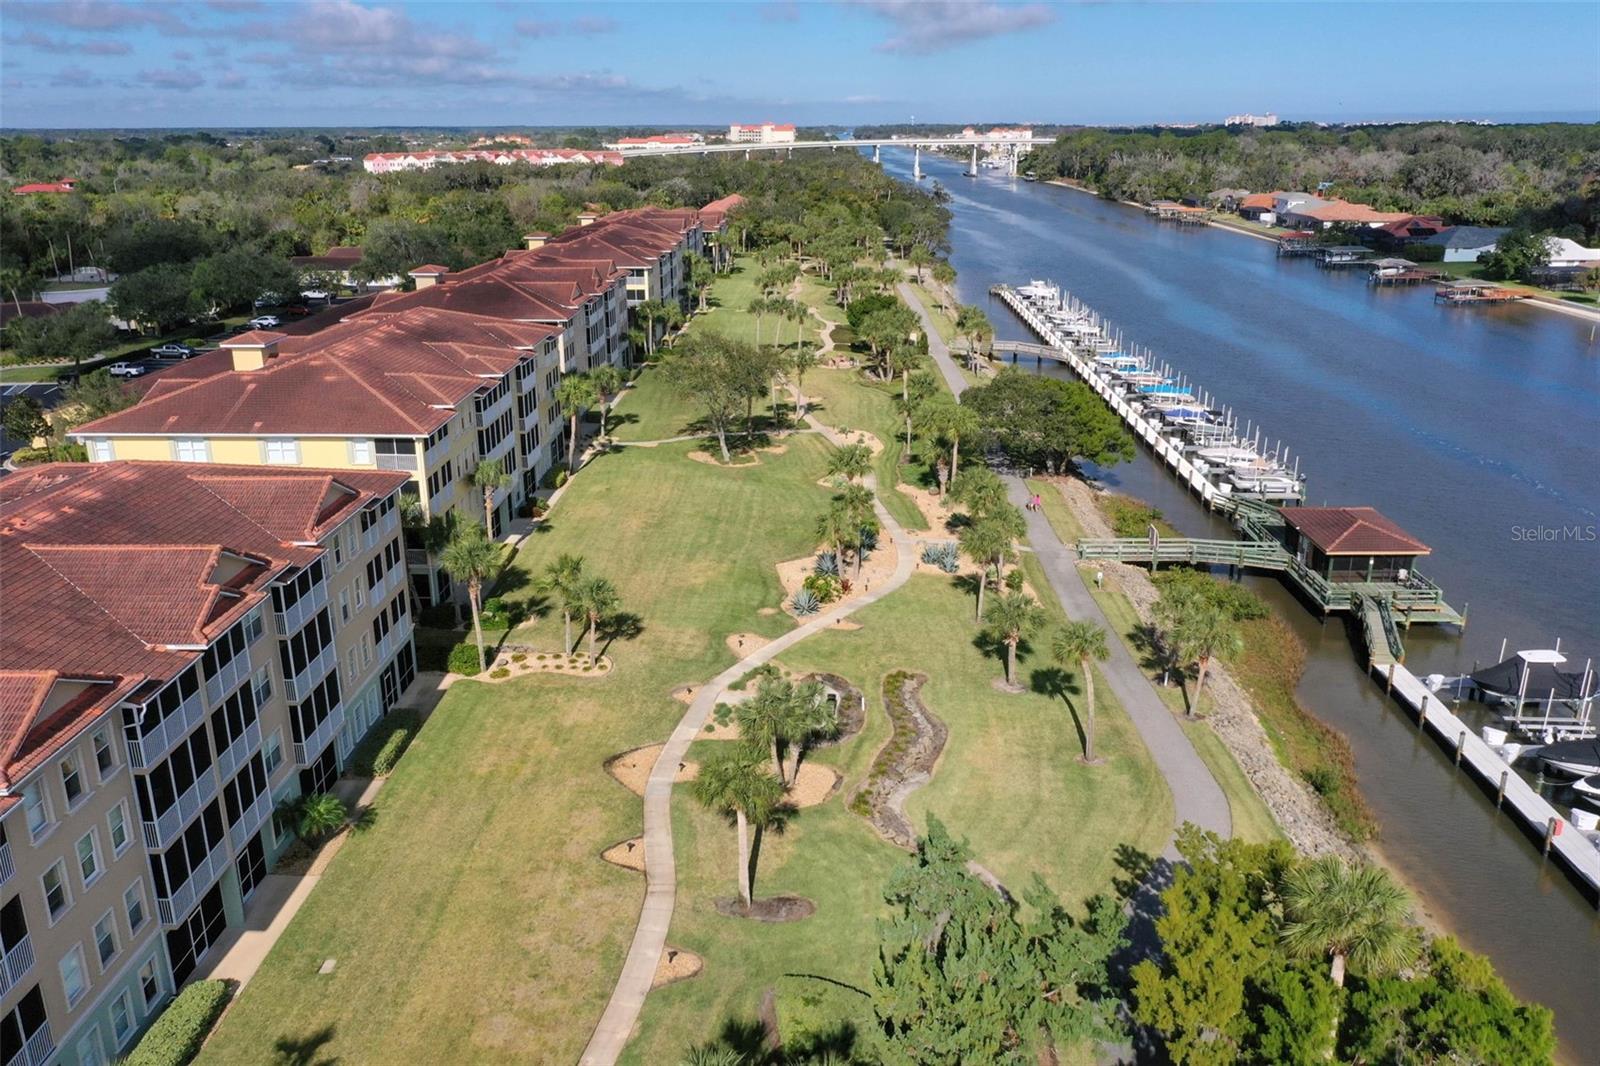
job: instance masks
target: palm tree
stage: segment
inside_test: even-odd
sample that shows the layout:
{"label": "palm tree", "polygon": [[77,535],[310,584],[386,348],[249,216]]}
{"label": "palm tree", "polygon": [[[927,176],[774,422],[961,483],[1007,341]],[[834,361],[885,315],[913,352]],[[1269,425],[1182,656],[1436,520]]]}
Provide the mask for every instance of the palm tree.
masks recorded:
{"label": "palm tree", "polygon": [[309,844],[314,844],[344,826],[348,820],[348,811],[343,801],[336,794],[324,793],[304,794],[286,803],[281,809],[291,824],[296,835]]}
{"label": "palm tree", "polygon": [[773,300],[763,297],[759,297],[751,300],[746,309],[748,313],[756,317],[755,343],[759,346],[761,342],[761,329],[764,315],[773,309]]}
{"label": "palm tree", "polygon": [[950,489],[952,497],[965,505],[974,519],[1004,511],[1009,507],[1014,508],[1010,503],[1005,485],[993,471],[985,466],[969,466],[965,471],[951,480]]}
{"label": "palm tree", "polygon": [[902,395],[895,400],[896,410],[903,420],[906,434],[905,451],[901,458],[901,462],[909,462],[912,448],[912,437],[914,424],[923,408],[938,391],[938,385],[931,375],[919,371],[911,375],[903,385]]}
{"label": "palm tree", "polygon": [[794,684],[782,678],[767,678],[762,680],[755,696],[737,706],[735,716],[742,739],[769,750],[774,774],[781,784],[785,782],[782,748],[797,742],[803,734],[803,713],[795,698]]}
{"label": "palm tree", "polygon": [[836,449],[828,456],[827,473],[832,476],[839,477],[852,482],[859,480],[872,470],[872,452],[866,444],[849,444]]}
{"label": "palm tree", "polygon": [[1070,621],[1055,633],[1051,646],[1052,658],[1061,666],[1075,666],[1083,682],[1085,695],[1084,732],[1084,761],[1090,763],[1097,761],[1094,754],[1095,718],[1093,661],[1106,661],[1109,657],[1106,631],[1091,621]]}
{"label": "palm tree", "polygon": [[1382,868],[1365,864],[1352,865],[1334,855],[1301,862],[1287,874],[1282,890],[1284,909],[1282,941],[1291,954],[1306,958],[1331,957],[1330,976],[1335,985],[1343,988],[1347,963],[1365,973],[1379,975],[1403,968],[1414,960],[1421,944],[1416,931],[1409,923],[1411,901],[1403,888]]}
{"label": "palm tree", "polygon": [[711,283],[711,277],[715,270],[713,261],[701,256],[689,256],[686,261],[689,287],[696,297],[697,311],[702,313],[707,310],[706,299]]}
{"label": "palm tree", "polygon": [[844,548],[857,534],[856,528],[852,526],[850,517],[841,507],[833,505],[819,515],[815,527],[816,536],[823,545],[833,549],[836,554],[842,554]]}
{"label": "palm tree", "polygon": [[562,609],[564,626],[563,655],[570,655],[572,650],[572,621],[577,602],[576,591],[582,581],[584,560],[582,556],[563,553],[545,567],[535,585],[537,592],[556,596]]}
{"label": "palm tree", "polygon": [[647,357],[655,353],[655,324],[665,317],[668,303],[659,299],[649,299],[640,302],[634,309],[636,317],[644,321]]}
{"label": "palm tree", "polygon": [[909,402],[909,376],[924,366],[925,360],[923,353],[912,344],[908,342],[893,346],[887,354],[887,362],[890,373],[900,375],[902,385],[901,396],[902,401]]}
{"label": "palm tree", "polygon": [[499,460],[481,460],[474,469],[470,479],[473,486],[482,492],[484,509],[484,528],[487,535],[493,537],[494,492],[511,486],[512,478]]}
{"label": "palm tree", "polygon": [[816,351],[801,344],[791,355],[789,361],[789,370],[793,373],[796,396],[797,413],[803,418],[806,408],[803,390],[803,379],[805,372],[818,366],[818,357]]}
{"label": "palm tree", "polygon": [[969,367],[975,366],[982,347],[993,341],[994,331],[992,325],[981,308],[974,305],[964,305],[958,308],[956,319],[956,332],[967,341],[968,363]]}
{"label": "palm tree", "polygon": [[588,654],[591,660],[595,659],[597,630],[599,623],[616,612],[620,605],[620,597],[613,583],[607,579],[597,576],[589,576],[580,580],[573,589],[574,608],[586,621]]}
{"label": "palm tree", "polygon": [[984,592],[991,568],[997,586],[1000,581],[1004,564],[1014,557],[1014,542],[1025,534],[1025,526],[1020,513],[1014,506],[977,517],[958,534],[958,543],[962,551],[979,566],[977,616],[981,620],[984,615],[983,604]]}
{"label": "palm tree", "polygon": [[568,468],[571,473],[577,469],[579,419],[582,412],[594,403],[597,395],[592,381],[585,374],[573,373],[565,376],[558,382],[555,395],[557,402],[569,416]]}
{"label": "palm tree", "polygon": [[738,845],[737,883],[741,899],[747,908],[752,904],[752,876],[749,826],[753,823],[758,831],[769,824],[783,798],[784,789],[780,781],[763,768],[764,752],[752,743],[724,744],[701,765],[691,789],[697,801],[706,807],[734,817],[737,829]]}
{"label": "palm tree", "polygon": [[1014,685],[1017,648],[1022,640],[1045,623],[1048,614],[1037,602],[1021,591],[1001,594],[990,606],[983,617],[992,634],[1007,646],[1006,677],[1007,685]]}
{"label": "palm tree", "polygon": [[605,437],[610,403],[621,392],[626,380],[624,375],[617,367],[608,364],[599,367],[590,372],[588,376],[593,386],[600,416],[600,436]]}
{"label": "palm tree", "polygon": [[486,668],[486,654],[481,622],[481,599],[484,582],[494,576],[501,562],[501,550],[477,525],[460,525],[441,554],[441,565],[454,579],[467,583],[480,672]]}
{"label": "palm tree", "polygon": [[864,546],[867,535],[877,531],[878,525],[876,517],[873,492],[864,485],[851,483],[846,485],[842,492],[835,497],[835,509],[839,511],[849,535],[845,542],[854,548],[855,562],[855,578],[859,580],[864,553]]}
{"label": "palm tree", "polygon": [[1198,717],[1200,699],[1213,656],[1230,657],[1242,650],[1243,640],[1233,619],[1222,610],[1191,600],[1182,610],[1171,629],[1173,643],[1186,660],[1197,662],[1197,675],[1194,696],[1189,705],[1189,718]]}
{"label": "palm tree", "polygon": [[949,396],[941,395],[935,397],[924,406],[921,416],[925,431],[945,439],[951,446],[950,477],[959,475],[959,451],[962,438],[970,440],[980,432],[982,427],[979,417],[971,408],[965,407]]}

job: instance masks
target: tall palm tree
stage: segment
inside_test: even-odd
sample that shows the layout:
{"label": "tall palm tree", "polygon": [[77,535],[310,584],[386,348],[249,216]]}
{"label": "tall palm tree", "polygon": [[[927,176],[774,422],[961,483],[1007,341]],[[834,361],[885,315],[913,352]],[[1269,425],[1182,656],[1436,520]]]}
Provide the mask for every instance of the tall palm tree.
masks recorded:
{"label": "tall palm tree", "polygon": [[866,444],[848,444],[835,449],[828,457],[827,466],[827,474],[836,477],[841,477],[850,482],[857,481],[872,471],[872,452]]}
{"label": "tall palm tree", "polygon": [[511,486],[512,478],[499,460],[481,460],[474,469],[470,479],[472,484],[482,493],[484,509],[484,528],[487,535],[493,537],[494,492]]}
{"label": "tall palm tree", "polygon": [[634,307],[635,318],[643,321],[645,325],[646,355],[650,356],[654,354],[656,337],[655,326],[666,314],[667,303],[659,299],[646,299]]}
{"label": "tall palm tree", "polygon": [[1009,508],[1015,510],[1008,497],[1005,485],[993,471],[986,467],[969,465],[960,475],[952,479],[950,489],[952,497],[965,505],[974,519],[1005,511]]}
{"label": "tall palm tree", "polygon": [[441,553],[440,564],[454,579],[467,583],[480,672],[486,668],[486,655],[481,620],[482,586],[497,573],[502,557],[500,547],[488,538],[484,531],[476,525],[464,524],[458,527]]}
{"label": "tall palm tree", "polygon": [[704,807],[734,816],[737,830],[738,848],[737,884],[741,899],[747,908],[751,905],[753,875],[749,834],[749,825],[754,824],[758,831],[769,824],[783,798],[783,784],[763,767],[764,753],[755,745],[739,743],[721,745],[716,752],[702,763],[691,787],[692,794]]}
{"label": "tall palm tree", "polygon": [[1197,673],[1194,697],[1189,706],[1189,718],[1198,716],[1200,699],[1213,657],[1230,658],[1243,648],[1242,637],[1234,620],[1220,609],[1192,600],[1172,627],[1171,638],[1185,659],[1197,663]]}
{"label": "tall palm tree", "polygon": [[765,678],[760,684],[755,696],[736,706],[735,715],[741,739],[769,750],[774,774],[782,784],[785,780],[782,750],[784,746],[798,739],[800,728],[792,683],[782,678]]}
{"label": "tall palm tree", "polygon": [[1002,561],[1012,553],[1013,537],[999,522],[981,518],[960,529],[958,541],[961,551],[980,567],[978,576],[976,617],[981,620],[984,616],[984,596],[991,566],[997,570]]}
{"label": "tall palm tree", "polygon": [[620,605],[620,597],[613,583],[607,579],[597,576],[589,576],[580,580],[574,589],[574,606],[586,622],[588,654],[591,660],[595,658],[597,632],[599,623],[616,612]]}
{"label": "tall palm tree", "polygon": [[1282,940],[1289,953],[1306,958],[1330,958],[1330,977],[1336,986],[1343,987],[1347,964],[1365,973],[1380,975],[1405,967],[1415,959],[1421,943],[1416,930],[1409,923],[1411,904],[1406,891],[1382,868],[1365,864],[1352,865],[1334,855],[1298,863],[1286,876],[1282,891],[1284,910]]}
{"label": "tall palm tree", "polygon": [[559,602],[563,615],[564,630],[563,653],[570,656],[573,647],[572,630],[572,621],[577,602],[576,592],[583,578],[583,556],[562,553],[545,567],[535,585],[536,590],[543,594],[554,595]]}
{"label": "tall palm tree", "polygon": [[579,420],[582,412],[595,402],[597,395],[593,383],[586,374],[574,373],[565,376],[558,382],[555,395],[558,402],[569,418],[568,470],[573,473],[577,468]]}
{"label": "tall palm tree", "polygon": [[955,477],[960,473],[959,462],[960,443],[964,439],[972,440],[981,430],[982,426],[978,416],[972,409],[962,405],[951,397],[942,395],[935,397],[924,406],[921,417],[926,432],[940,437],[949,442],[951,449],[950,476]]}
{"label": "tall palm tree", "polygon": [[759,346],[761,342],[761,335],[763,318],[769,312],[773,310],[773,302],[770,298],[758,297],[751,300],[745,310],[756,318],[755,343]]}
{"label": "tall palm tree", "polygon": [[878,527],[872,491],[864,485],[851,483],[847,485],[840,494],[835,497],[835,508],[841,512],[842,519],[850,533],[847,543],[853,545],[855,558],[855,577],[859,580],[864,553],[864,545],[868,534],[876,532]]}
{"label": "tall palm tree", "polygon": [[799,416],[803,417],[807,408],[803,391],[803,379],[805,372],[818,366],[818,357],[815,350],[802,344],[790,356],[788,370],[792,372],[796,393],[796,409]]}
{"label": "tall palm tree", "polygon": [[1084,761],[1091,763],[1097,761],[1094,754],[1095,716],[1093,661],[1105,661],[1110,657],[1106,631],[1097,624],[1087,621],[1070,621],[1055,633],[1051,645],[1052,658],[1061,666],[1075,666],[1083,682],[1085,695],[1084,732]]}
{"label": "tall palm tree", "polygon": [[852,541],[857,532],[856,528],[852,526],[850,516],[837,504],[829,507],[817,517],[815,529],[816,535],[823,545],[830,548],[838,555],[842,555],[844,547]]}
{"label": "tall palm tree", "polygon": [[956,332],[967,341],[968,367],[975,366],[982,348],[993,340],[994,332],[993,327],[983,310],[975,305],[964,305],[957,309]]}
{"label": "tall palm tree", "polygon": [[989,607],[983,617],[992,634],[1007,646],[1006,677],[1007,685],[1014,685],[1017,649],[1021,641],[1044,624],[1048,617],[1044,609],[1033,599],[1021,591],[1001,594]]}
{"label": "tall palm tree", "polygon": [[715,269],[713,261],[702,256],[689,256],[686,261],[689,288],[695,294],[697,311],[701,313],[707,311],[706,299]]}
{"label": "tall palm tree", "polygon": [[625,382],[625,376],[617,367],[607,364],[594,369],[588,375],[593,387],[600,417],[600,436],[605,437],[609,411],[609,403],[622,392]]}

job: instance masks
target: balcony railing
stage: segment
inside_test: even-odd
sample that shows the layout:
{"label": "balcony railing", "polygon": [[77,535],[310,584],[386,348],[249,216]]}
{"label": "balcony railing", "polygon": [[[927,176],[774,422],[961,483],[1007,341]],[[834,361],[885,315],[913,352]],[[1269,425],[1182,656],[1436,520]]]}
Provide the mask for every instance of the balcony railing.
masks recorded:
{"label": "balcony railing", "polygon": [[4,886],[15,874],[15,868],[9,843],[0,843],[0,886]]}
{"label": "balcony railing", "polygon": [[48,1022],[41,1022],[40,1027],[27,1037],[23,1046],[7,1061],[6,1066],[44,1066],[53,1055],[56,1049]]}
{"label": "balcony railing", "polygon": [[229,830],[230,838],[235,849],[242,851],[252,837],[272,814],[273,809],[272,796],[270,790],[263,790],[241,814],[239,820],[232,824]]}
{"label": "balcony railing", "polygon": [[153,820],[144,820],[142,824],[145,844],[148,850],[157,851],[167,847],[217,793],[216,775],[207,767],[175,802]]}
{"label": "balcony railing", "polygon": [[285,639],[293,636],[328,603],[328,591],[326,582],[322,581],[313,586],[311,590],[299,598],[296,603],[285,611],[275,612],[278,636]]}
{"label": "balcony railing", "polygon": [[167,897],[157,896],[156,901],[159,919],[164,926],[174,927],[187,917],[194,904],[225,872],[229,864],[229,854],[226,841],[217,844],[200,864],[192,869],[187,880]]}
{"label": "balcony railing", "polygon": [[375,456],[375,466],[379,469],[413,471],[417,470],[417,458],[415,452],[394,454],[388,453],[380,453]]}
{"label": "balcony railing", "polygon": [[260,747],[262,740],[262,733],[260,724],[258,720],[253,722],[219,754],[216,761],[218,773],[223,779],[230,779],[236,770],[246,762]]}
{"label": "balcony railing", "polygon": [[308,697],[315,688],[337,664],[337,651],[331,640],[315,658],[311,659],[300,673],[285,681],[286,699],[292,703],[298,703]]}
{"label": "balcony railing", "polygon": [[308,766],[318,758],[329,742],[342,728],[345,720],[344,710],[341,703],[319,724],[313,733],[302,742],[295,742],[294,749],[296,763],[301,766]]}
{"label": "balcony railing", "polygon": [[428,448],[424,452],[425,471],[431,471],[438,467],[451,450],[451,438],[447,436]]}
{"label": "balcony railing", "polygon": [[236,655],[214,675],[206,677],[204,689],[208,706],[215,706],[230,693],[250,674],[251,666],[248,654],[241,652]]}
{"label": "balcony railing", "polygon": [[398,529],[400,522],[399,508],[396,507],[392,509],[383,517],[381,527],[385,533],[392,534]]}
{"label": "balcony railing", "polygon": [[0,955],[0,995],[4,994],[24,979],[34,966],[35,959],[30,936],[24,935],[19,941]]}
{"label": "balcony railing", "polygon": [[[136,737],[130,729],[126,731],[130,762],[135,769],[143,769],[156,764],[205,717],[205,705],[201,692],[197,691],[181,704],[179,708],[167,717],[152,731]],[[248,669],[248,657],[237,656],[235,662],[243,660]],[[205,691],[210,692],[211,683],[208,679]]]}

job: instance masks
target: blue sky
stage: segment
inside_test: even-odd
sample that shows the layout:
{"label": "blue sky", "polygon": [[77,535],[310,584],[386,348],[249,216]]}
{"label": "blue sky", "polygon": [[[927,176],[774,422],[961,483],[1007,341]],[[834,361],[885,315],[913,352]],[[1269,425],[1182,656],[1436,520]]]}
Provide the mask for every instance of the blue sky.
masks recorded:
{"label": "blue sky", "polygon": [[765,120],[811,124],[903,121],[1121,123],[1217,121],[1233,112],[1270,110],[1297,119],[1600,117],[1600,4],[1458,3],[1159,4],[880,0],[728,3],[403,3],[380,0],[170,0],[8,0],[0,5],[0,127],[678,124]]}

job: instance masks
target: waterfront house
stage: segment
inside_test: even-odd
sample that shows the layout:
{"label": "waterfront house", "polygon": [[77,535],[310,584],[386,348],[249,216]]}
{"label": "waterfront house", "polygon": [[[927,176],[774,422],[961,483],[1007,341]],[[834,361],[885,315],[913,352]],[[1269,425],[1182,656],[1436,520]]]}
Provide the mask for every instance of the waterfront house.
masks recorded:
{"label": "waterfront house", "polygon": [[1274,224],[1277,219],[1275,204],[1276,193],[1254,193],[1245,195],[1237,202],[1237,212],[1241,217],[1270,225]]}
{"label": "waterfront house", "polygon": [[1283,224],[1297,228],[1319,230],[1339,226],[1371,228],[1402,221],[1413,216],[1403,212],[1379,212],[1366,205],[1339,200],[1317,200],[1298,203],[1278,212]]}
{"label": "waterfront house", "polygon": [[1446,228],[1431,236],[1423,238],[1422,243],[1442,247],[1442,262],[1477,262],[1482,255],[1495,250],[1498,242],[1509,230],[1503,227],[1455,226]]}
{"label": "waterfront house", "polygon": [[1279,509],[1287,524],[1287,548],[1299,563],[1329,582],[1404,582],[1413,575],[1416,559],[1430,554],[1432,550],[1372,507],[1291,507]]}
{"label": "waterfront house", "polygon": [[1547,260],[1546,265],[1552,267],[1572,267],[1589,268],[1600,267],[1600,249],[1587,248],[1568,238],[1556,237],[1546,237]]}
{"label": "waterfront house", "polygon": [[1434,237],[1448,228],[1443,219],[1437,216],[1406,215],[1396,220],[1372,227],[1370,234],[1375,243],[1388,248],[1401,248],[1408,244]]}

